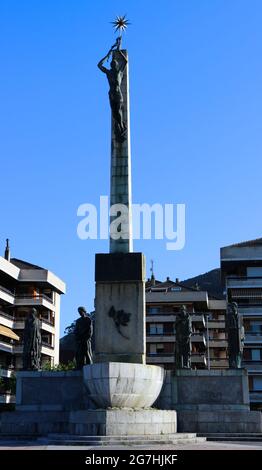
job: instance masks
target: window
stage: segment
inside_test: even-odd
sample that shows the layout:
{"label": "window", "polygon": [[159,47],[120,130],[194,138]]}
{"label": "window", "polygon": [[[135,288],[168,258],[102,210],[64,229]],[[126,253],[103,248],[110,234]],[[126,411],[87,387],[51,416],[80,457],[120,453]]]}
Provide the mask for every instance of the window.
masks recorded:
{"label": "window", "polygon": [[164,352],[164,345],[159,343],[160,344],[150,344],[150,352],[151,356],[153,354],[160,354]]}
{"label": "window", "polygon": [[148,307],[148,314],[156,314],[160,313],[160,307]]}
{"label": "window", "polygon": [[150,324],[149,334],[152,335],[162,335],[163,333],[163,324],[159,324],[158,323],[154,324]]}
{"label": "window", "polygon": [[156,350],[157,354],[165,353],[164,352],[164,345],[162,344],[157,344],[156,346]]}
{"label": "window", "polygon": [[247,267],[247,277],[262,277],[262,267]]}
{"label": "window", "polygon": [[156,344],[150,344],[150,346],[149,350],[150,354],[156,354]]}
{"label": "window", "polygon": [[262,377],[253,377],[253,390],[256,391],[262,391]]}
{"label": "window", "polygon": [[251,352],[251,357],[252,361],[260,361],[260,349],[252,349]]}
{"label": "window", "polygon": [[262,324],[260,322],[252,321],[250,323],[250,328],[246,330],[248,330],[252,333],[262,333]]}

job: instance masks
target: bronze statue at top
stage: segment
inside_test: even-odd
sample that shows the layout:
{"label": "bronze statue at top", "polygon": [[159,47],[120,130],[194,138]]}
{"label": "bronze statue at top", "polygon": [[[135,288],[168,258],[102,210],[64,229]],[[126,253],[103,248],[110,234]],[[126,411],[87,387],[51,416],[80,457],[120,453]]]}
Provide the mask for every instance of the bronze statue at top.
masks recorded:
{"label": "bronze statue at top", "polygon": [[[126,28],[129,23],[124,17],[118,17],[116,21],[113,23],[116,29],[120,34],[115,43],[110,49],[106,56],[99,61],[98,66],[101,71],[106,74],[109,84],[109,98],[114,125],[114,131],[116,140],[121,143],[126,140],[126,132],[127,126],[123,116],[123,105],[124,101],[121,86],[127,62],[127,58],[121,50],[122,33]],[[112,55],[111,68],[109,69],[104,66],[104,62],[109,59]]]}

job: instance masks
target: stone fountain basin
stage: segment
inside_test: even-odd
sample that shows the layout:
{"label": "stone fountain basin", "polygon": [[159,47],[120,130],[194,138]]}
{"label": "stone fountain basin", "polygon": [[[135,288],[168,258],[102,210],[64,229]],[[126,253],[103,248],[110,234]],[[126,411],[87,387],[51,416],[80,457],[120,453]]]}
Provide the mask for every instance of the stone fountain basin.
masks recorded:
{"label": "stone fountain basin", "polygon": [[98,407],[103,409],[110,408],[135,408],[135,409],[151,407],[158,397],[162,388],[164,377],[164,369],[158,366],[141,364],[127,363],[110,362],[106,363],[97,363],[90,365],[84,366],[83,371],[84,383],[90,398]]}

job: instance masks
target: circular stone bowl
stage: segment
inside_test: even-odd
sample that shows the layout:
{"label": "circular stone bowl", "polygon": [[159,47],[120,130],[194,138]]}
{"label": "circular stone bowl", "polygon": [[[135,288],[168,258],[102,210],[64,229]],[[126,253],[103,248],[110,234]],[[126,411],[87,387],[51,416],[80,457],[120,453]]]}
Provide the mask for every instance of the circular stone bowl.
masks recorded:
{"label": "circular stone bowl", "polygon": [[164,378],[164,369],[158,366],[141,364],[109,362],[110,363],[97,363],[90,365],[84,366],[83,370],[84,382],[86,388],[90,399],[100,408],[104,409],[109,408],[133,408],[137,409],[150,407],[158,397],[162,387]]}

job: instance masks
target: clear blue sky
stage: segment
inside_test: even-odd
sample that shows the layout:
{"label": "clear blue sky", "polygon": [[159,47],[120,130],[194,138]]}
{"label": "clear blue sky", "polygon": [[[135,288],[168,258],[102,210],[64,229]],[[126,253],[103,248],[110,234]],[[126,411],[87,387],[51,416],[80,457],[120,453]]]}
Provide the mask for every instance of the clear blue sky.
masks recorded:
{"label": "clear blue sky", "polygon": [[129,51],[130,64],[133,195],[134,202],[186,203],[186,247],[180,252],[167,252],[164,241],[140,241],[135,243],[135,250],[146,253],[149,276],[150,259],[154,258],[156,278],[188,278],[219,266],[219,248],[225,245],[261,236],[262,66],[262,0],[167,0],[157,1],[59,0],[0,0],[0,91],[1,221],[0,240],[3,253],[5,237],[11,238],[12,255],[50,269],[66,282],[68,291],[62,302],[61,331],[77,317],[77,306],[81,304],[93,310],[94,284],[94,253],[108,251],[108,241],[80,241],[76,235],[78,206],[86,201],[97,204],[100,195],[109,193],[110,117],[106,79],[95,65],[113,43],[115,36],[109,23],[116,15],[127,14],[132,24],[125,36],[124,45]]}

